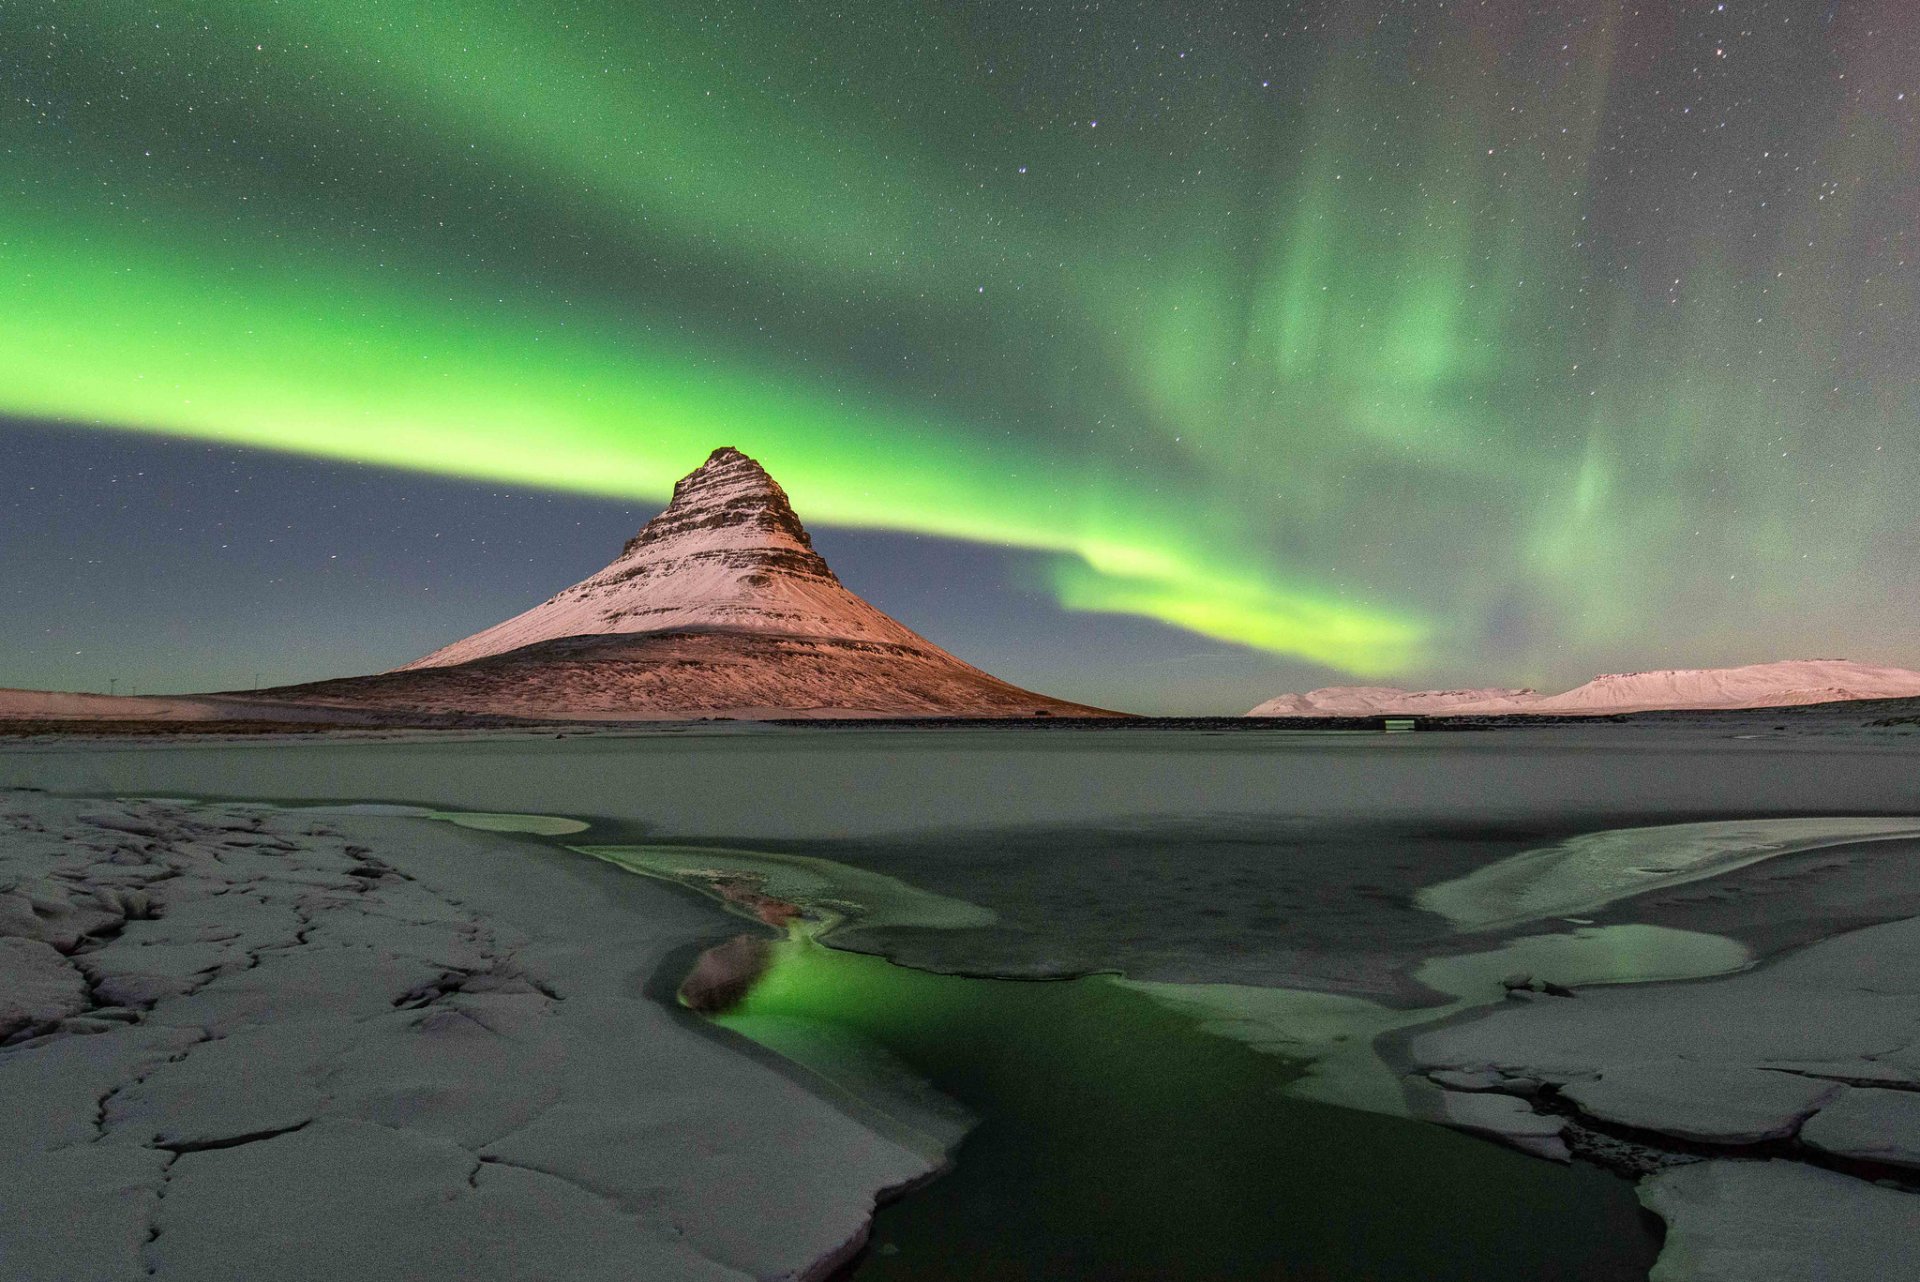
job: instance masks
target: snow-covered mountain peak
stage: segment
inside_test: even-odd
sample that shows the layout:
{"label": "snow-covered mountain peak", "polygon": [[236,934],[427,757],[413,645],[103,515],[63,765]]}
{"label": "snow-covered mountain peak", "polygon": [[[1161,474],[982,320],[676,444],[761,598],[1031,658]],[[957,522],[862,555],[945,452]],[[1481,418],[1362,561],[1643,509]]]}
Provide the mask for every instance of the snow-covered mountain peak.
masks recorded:
{"label": "snow-covered mountain peak", "polygon": [[677,482],[669,506],[623,546],[620,562],[640,556],[651,559],[668,546],[680,554],[724,547],[798,550],[812,556],[816,573],[832,574],[813,551],[811,539],[782,489],[758,462],[732,446],[717,448],[700,467]]}
{"label": "snow-covered mountain peak", "polygon": [[458,664],[558,638],[675,631],[721,631],[887,643],[945,654],[844,587],[818,553],[783,489],[758,462],[733,447],[722,447],[676,484],[670,504],[627,543],[612,564],[532,609],[406,665],[410,669]]}

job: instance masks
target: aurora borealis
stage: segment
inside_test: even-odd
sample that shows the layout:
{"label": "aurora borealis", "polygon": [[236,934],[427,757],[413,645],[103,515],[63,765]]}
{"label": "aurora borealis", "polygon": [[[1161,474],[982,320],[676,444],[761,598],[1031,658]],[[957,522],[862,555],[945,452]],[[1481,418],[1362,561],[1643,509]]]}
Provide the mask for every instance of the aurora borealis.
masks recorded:
{"label": "aurora borealis", "polygon": [[1051,602],[1068,611],[1135,616],[1349,679],[1570,684],[1606,667],[1686,665],[1832,653],[1920,666],[1915,358],[1920,341],[1920,23],[1904,3],[1391,3],[1024,5],[281,0],[108,5],[19,0],[0,27],[0,415],[71,426],[74,450],[104,449],[104,427],[650,503],[718,443],[761,457],[811,524],[920,534],[1030,553]]}

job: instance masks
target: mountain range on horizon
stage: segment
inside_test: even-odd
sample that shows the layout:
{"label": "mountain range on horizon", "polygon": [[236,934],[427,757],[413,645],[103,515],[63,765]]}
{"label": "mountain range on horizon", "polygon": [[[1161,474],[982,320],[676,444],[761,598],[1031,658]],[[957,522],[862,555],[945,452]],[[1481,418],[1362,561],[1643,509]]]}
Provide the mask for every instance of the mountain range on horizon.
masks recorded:
{"label": "mountain range on horizon", "polygon": [[1835,659],[1781,661],[1722,668],[1656,670],[1602,675],[1563,693],[1544,695],[1528,687],[1416,691],[1378,686],[1330,687],[1301,694],[1285,693],[1263,702],[1244,715],[1251,717],[1362,717],[1386,715],[1533,715],[1570,716],[1665,710],[1736,710],[1865,700],[1920,697],[1920,672]]}

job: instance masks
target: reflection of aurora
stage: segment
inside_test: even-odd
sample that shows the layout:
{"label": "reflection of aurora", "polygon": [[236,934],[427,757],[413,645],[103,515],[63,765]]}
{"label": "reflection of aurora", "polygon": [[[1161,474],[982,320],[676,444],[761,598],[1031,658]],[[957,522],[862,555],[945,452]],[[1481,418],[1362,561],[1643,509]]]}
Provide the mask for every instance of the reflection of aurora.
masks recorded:
{"label": "reflection of aurora", "polygon": [[[157,6],[153,24],[26,0],[0,37],[29,110],[6,112],[0,412],[233,441],[519,483],[650,499],[720,442],[754,452],[817,522],[902,529],[1035,550],[1062,606],[1156,618],[1202,634],[1373,675],[1431,670],[1501,644],[1515,677],[1578,679],[1655,620],[1702,662],[1764,628],[1791,650],[1855,639],[1798,633],[1890,570],[1916,474],[1908,361],[1920,313],[1895,229],[1909,226],[1913,110],[1888,87],[1909,58],[1899,9],[1863,3],[1817,38],[1772,23],[1717,59],[1740,25],[1676,36],[1619,16],[1578,24],[1506,13],[1385,17],[1327,0],[1307,36],[1252,5],[1170,46],[1165,28],[1072,32],[1069,18],[867,4],[832,25],[799,8],[568,3],[563,16],[521,5],[338,0]],[[1868,642],[1890,626],[1849,610]]]}
{"label": "reflection of aurora", "polygon": [[[800,931],[787,940],[742,939],[707,952],[694,972],[707,996],[725,995],[716,1022],[814,1071],[860,1118],[930,1156],[956,1147],[954,1167],[929,1186],[880,1211],[873,1253],[855,1276],[930,1281],[988,1276],[1110,1279],[1335,1276],[1519,1279],[1543,1276],[1574,1253],[1599,1276],[1644,1274],[1654,1248],[1625,1183],[1590,1167],[1547,1164],[1429,1125],[1300,1098],[1302,1062],[1277,1047],[1264,1054],[1205,1030],[1193,1011],[1105,977],[1038,984],[929,974],[816,943]],[[1553,1225],[1551,1241],[1516,1225]]]}
{"label": "reflection of aurora", "polygon": [[[812,856],[673,846],[576,846],[581,851],[639,873],[686,886],[721,902],[734,914],[780,930],[783,940],[744,935],[705,951],[680,987],[681,1001],[804,1063],[824,1063],[829,1076],[842,1069],[843,1046],[818,1040],[819,1023],[845,1022],[845,1012],[956,1000],[955,976],[926,973],[863,954],[845,953],[823,942],[849,927],[963,931],[997,924],[991,911],[867,869]],[[1283,1058],[1294,1066],[1273,1090],[1398,1117],[1409,1111],[1403,1078],[1374,1051],[1381,1035],[1429,1024],[1505,999],[1507,977],[1520,973],[1559,986],[1670,981],[1731,973],[1753,962],[1748,948],[1730,938],[1641,922],[1525,934],[1477,951],[1430,957],[1410,972],[1437,1000],[1426,1007],[1388,1006],[1356,995],[1236,984],[1147,982],[1112,974],[1071,981],[1074,985],[1142,994],[1196,1022],[1197,1028]],[[1625,848],[1645,844],[1644,833],[1668,831],[1697,840],[1701,829],[1725,841],[1753,835],[1738,824],[1623,830]],[[1517,856],[1481,871],[1514,870],[1499,885],[1529,874],[1559,847]],[[1479,884],[1471,877],[1433,889],[1447,892]],[[1842,826],[1872,821],[1821,821]]]}

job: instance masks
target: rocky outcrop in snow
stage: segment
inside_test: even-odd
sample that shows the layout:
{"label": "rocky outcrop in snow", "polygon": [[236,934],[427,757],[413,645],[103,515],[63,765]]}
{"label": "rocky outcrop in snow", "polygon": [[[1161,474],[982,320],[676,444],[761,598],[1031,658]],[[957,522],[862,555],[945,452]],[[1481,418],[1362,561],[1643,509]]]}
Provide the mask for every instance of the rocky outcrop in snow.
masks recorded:
{"label": "rocky outcrop in snow", "polygon": [[1577,715],[1645,711],[1761,708],[1872,699],[1920,697],[1920,672],[1834,660],[1795,660],[1717,669],[1685,669],[1602,675],[1575,689],[1546,697],[1529,690],[1406,691],[1388,687],[1346,687],[1277,696],[1249,711],[1248,716],[1325,717],[1436,714],[1459,715],[1497,715],[1506,714]]}

